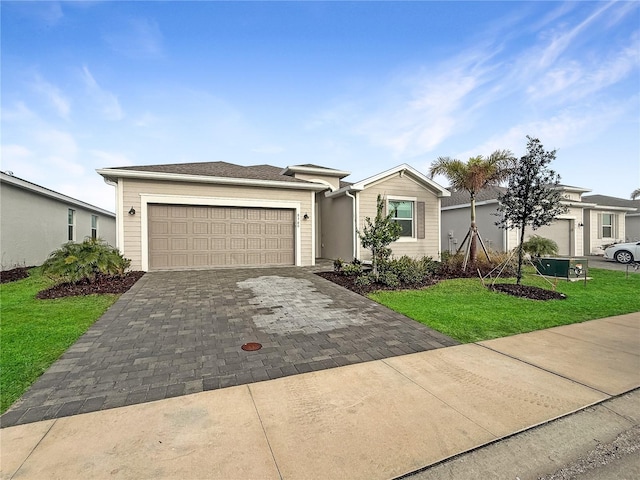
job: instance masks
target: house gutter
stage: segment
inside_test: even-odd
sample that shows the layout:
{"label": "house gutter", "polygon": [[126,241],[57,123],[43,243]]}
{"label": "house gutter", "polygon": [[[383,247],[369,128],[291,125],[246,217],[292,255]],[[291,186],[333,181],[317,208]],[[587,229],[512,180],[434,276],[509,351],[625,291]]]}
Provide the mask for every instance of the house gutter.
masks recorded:
{"label": "house gutter", "polygon": [[205,183],[209,183],[225,185],[262,187],[304,190],[322,191],[326,189],[326,185],[310,182],[280,181],[270,180],[250,179],[230,177],[220,177],[201,175],[179,174],[160,172],[152,172],[131,170],[111,169],[96,169],[97,173],[110,180],[114,181],[119,178],[128,178],[148,180],[177,181],[182,182]]}
{"label": "house gutter", "polygon": [[358,222],[356,216],[356,200],[355,195],[350,194],[349,190],[345,190],[345,195],[352,199],[352,213],[354,225],[354,229],[352,239],[352,245],[353,259],[356,260],[357,232],[357,228]]}

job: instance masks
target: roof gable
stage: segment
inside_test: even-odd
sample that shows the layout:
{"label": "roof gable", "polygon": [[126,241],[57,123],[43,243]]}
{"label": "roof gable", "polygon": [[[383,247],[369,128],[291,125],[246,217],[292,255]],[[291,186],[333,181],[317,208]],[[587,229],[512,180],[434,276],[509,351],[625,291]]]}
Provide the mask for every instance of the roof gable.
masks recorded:
{"label": "roof gable", "polygon": [[437,193],[439,197],[446,197],[450,196],[450,192],[448,190],[407,164],[402,164],[373,176],[367,178],[359,182],[352,184],[349,188],[353,190],[362,190],[378,182],[397,174],[402,175],[406,174],[412,178],[424,187]]}

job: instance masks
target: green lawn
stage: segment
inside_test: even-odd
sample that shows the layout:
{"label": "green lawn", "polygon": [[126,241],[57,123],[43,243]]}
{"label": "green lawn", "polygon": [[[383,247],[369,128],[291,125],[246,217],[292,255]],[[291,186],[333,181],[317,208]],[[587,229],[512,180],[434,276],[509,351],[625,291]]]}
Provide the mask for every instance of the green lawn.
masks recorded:
{"label": "green lawn", "polygon": [[39,269],[32,269],[29,278],[20,281],[0,285],[0,413],[4,411],[23,394],[26,389],[87,330],[117,299],[118,295],[94,295],[83,297],[74,297],[52,300],[39,300],[35,298],[37,292],[51,285],[50,281],[42,276]]}
{"label": "green lawn", "polygon": [[[625,273],[600,269],[589,269],[589,276],[594,279],[588,281],[586,287],[583,281],[577,282],[557,281],[557,291],[568,295],[566,300],[537,301],[519,298],[491,291],[484,287],[479,279],[460,279],[443,281],[436,285],[422,290],[392,291],[381,291],[368,295],[371,299],[464,343],[479,341],[610,316],[640,311],[640,275],[634,273],[625,278]],[[538,276],[527,274],[523,280],[523,284],[551,288],[548,282]],[[514,280],[506,279],[501,281],[514,284]]]}

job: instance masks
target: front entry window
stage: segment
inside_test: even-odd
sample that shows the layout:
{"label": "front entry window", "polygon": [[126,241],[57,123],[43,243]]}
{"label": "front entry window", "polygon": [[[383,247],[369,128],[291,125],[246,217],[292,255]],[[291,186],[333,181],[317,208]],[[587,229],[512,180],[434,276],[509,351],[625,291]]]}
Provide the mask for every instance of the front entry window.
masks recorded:
{"label": "front entry window", "polygon": [[412,201],[389,200],[389,210],[392,215],[392,220],[402,226],[401,237],[413,237],[414,235],[413,223],[414,213],[414,202]]}

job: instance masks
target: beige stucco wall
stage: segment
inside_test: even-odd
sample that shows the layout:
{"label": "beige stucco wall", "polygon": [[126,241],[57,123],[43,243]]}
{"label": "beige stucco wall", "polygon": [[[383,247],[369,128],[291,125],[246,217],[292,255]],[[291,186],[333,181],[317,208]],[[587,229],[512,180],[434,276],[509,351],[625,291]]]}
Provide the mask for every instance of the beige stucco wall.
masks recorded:
{"label": "beige stucco wall", "polygon": [[91,215],[98,215],[98,236],[111,245],[115,245],[115,218],[96,211],[89,210],[77,205],[41,195],[32,191],[3,182],[0,189],[0,212],[1,226],[0,230],[1,268],[8,269],[18,266],[41,265],[52,251],[68,242],[68,208],[74,209],[76,213],[75,224],[75,241],[80,242],[91,235]]}
{"label": "beige stucco wall", "polygon": [[321,223],[322,223],[318,256],[329,259],[335,259],[339,258],[345,261],[352,261],[354,256],[353,250],[354,240],[353,200],[345,195],[328,198],[324,197],[324,194],[320,194],[321,199],[320,203]]}
{"label": "beige stucco wall", "polygon": [[[170,196],[182,204],[219,205],[225,202],[237,201],[240,206],[274,207],[274,202],[293,202],[298,205],[300,218],[297,222],[295,231],[298,239],[300,266],[313,265],[315,261],[313,253],[314,192],[289,189],[219,185],[185,182],[167,182],[151,180],[120,179],[119,184],[122,191],[120,195],[121,204],[117,213],[122,220],[122,232],[120,248],[124,256],[132,260],[131,269],[136,270],[144,269],[144,252],[148,239],[142,238],[144,230],[143,223],[146,220],[143,207],[143,197],[145,201],[161,196]],[[136,215],[129,215],[128,211],[133,207],[136,211]],[[306,213],[310,216],[309,220],[303,220],[302,216]],[[171,197],[164,203],[171,203]]]}
{"label": "beige stucco wall", "polygon": [[[395,257],[405,255],[415,258],[420,258],[424,256],[430,256],[436,259],[440,258],[440,200],[435,192],[429,190],[406,174],[401,176],[399,173],[369,186],[357,194],[359,210],[358,217],[358,225],[361,230],[365,224],[365,217],[375,218],[376,212],[376,203],[377,195],[381,194],[388,199],[414,197],[416,202],[425,202],[425,239],[401,239],[389,245]],[[363,260],[371,260],[370,251],[362,248],[358,241],[359,258]]]}

